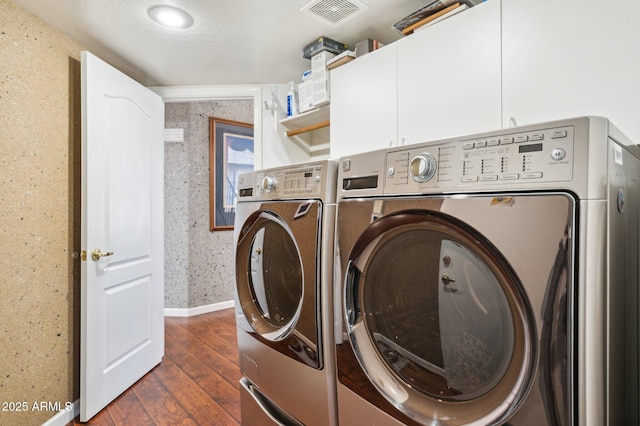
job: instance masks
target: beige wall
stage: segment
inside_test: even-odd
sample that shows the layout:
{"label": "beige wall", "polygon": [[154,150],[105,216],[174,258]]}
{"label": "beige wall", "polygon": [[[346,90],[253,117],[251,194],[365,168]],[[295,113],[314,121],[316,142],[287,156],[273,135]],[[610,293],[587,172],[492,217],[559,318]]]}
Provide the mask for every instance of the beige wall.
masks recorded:
{"label": "beige wall", "polygon": [[[79,399],[79,263],[71,257],[79,247],[79,183],[80,123],[80,46],[8,0],[0,0],[0,405],[0,425],[39,425],[57,413],[52,411],[33,411],[33,404],[43,402],[62,403]],[[27,412],[4,411],[18,408],[10,402],[27,402]]]}

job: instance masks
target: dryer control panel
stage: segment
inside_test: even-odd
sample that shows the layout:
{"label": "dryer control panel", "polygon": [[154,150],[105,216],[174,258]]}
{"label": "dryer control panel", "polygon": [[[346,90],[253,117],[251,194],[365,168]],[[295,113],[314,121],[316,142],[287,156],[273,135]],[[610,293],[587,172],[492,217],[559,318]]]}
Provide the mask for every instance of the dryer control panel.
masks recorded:
{"label": "dryer control panel", "polygon": [[491,136],[411,145],[405,149],[399,148],[387,151],[385,189],[391,191],[416,187],[422,188],[472,185],[497,183],[504,184],[513,183],[570,181],[573,176],[574,126],[562,126],[553,128],[529,131],[517,131]]}
{"label": "dryer control panel", "polygon": [[256,172],[246,174],[239,177],[239,196],[241,199],[245,197],[260,197],[273,199],[282,197],[318,195],[322,193],[323,175],[326,171],[322,164],[315,164],[313,165],[291,168],[287,168]]}

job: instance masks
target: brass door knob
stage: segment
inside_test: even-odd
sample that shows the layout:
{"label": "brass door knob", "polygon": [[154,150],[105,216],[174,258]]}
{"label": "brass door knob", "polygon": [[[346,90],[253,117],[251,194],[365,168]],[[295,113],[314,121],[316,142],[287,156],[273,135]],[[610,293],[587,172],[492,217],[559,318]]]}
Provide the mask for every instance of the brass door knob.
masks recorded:
{"label": "brass door knob", "polygon": [[99,249],[94,249],[91,254],[92,260],[97,261],[103,257],[111,256],[115,253],[111,252],[103,252]]}

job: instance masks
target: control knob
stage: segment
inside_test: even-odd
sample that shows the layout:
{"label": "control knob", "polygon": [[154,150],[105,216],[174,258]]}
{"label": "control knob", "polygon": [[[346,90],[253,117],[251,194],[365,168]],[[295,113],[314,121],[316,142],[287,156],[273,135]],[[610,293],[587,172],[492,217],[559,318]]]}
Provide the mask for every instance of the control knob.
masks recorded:
{"label": "control knob", "polygon": [[265,176],[262,180],[261,185],[262,189],[268,193],[272,192],[276,187],[277,182],[275,178],[271,176]]}
{"label": "control knob", "polygon": [[437,169],[437,163],[435,158],[429,153],[421,153],[416,156],[410,161],[409,168],[410,173],[413,180],[417,182],[427,182],[434,176]]}

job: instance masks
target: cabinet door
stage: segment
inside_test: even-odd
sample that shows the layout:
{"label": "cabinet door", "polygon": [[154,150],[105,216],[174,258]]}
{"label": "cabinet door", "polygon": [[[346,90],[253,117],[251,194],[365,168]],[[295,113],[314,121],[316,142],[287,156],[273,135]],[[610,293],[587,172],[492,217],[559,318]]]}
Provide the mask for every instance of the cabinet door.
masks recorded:
{"label": "cabinet door", "polygon": [[496,129],[501,127],[501,69],[500,0],[490,0],[410,35],[398,41],[398,134],[400,143],[412,143]]}
{"label": "cabinet door", "polygon": [[396,48],[395,44],[391,44],[339,67],[331,71],[330,156],[335,158],[346,155],[384,148],[396,141],[397,119],[396,103],[397,97]]}
{"label": "cabinet door", "polygon": [[640,121],[637,116],[640,109],[640,27],[637,21],[640,14],[640,3],[636,0],[619,0],[612,2],[601,2],[574,0],[503,0],[503,119],[505,123],[513,117],[518,125],[583,115],[601,115],[607,117],[633,140],[640,141]]}

